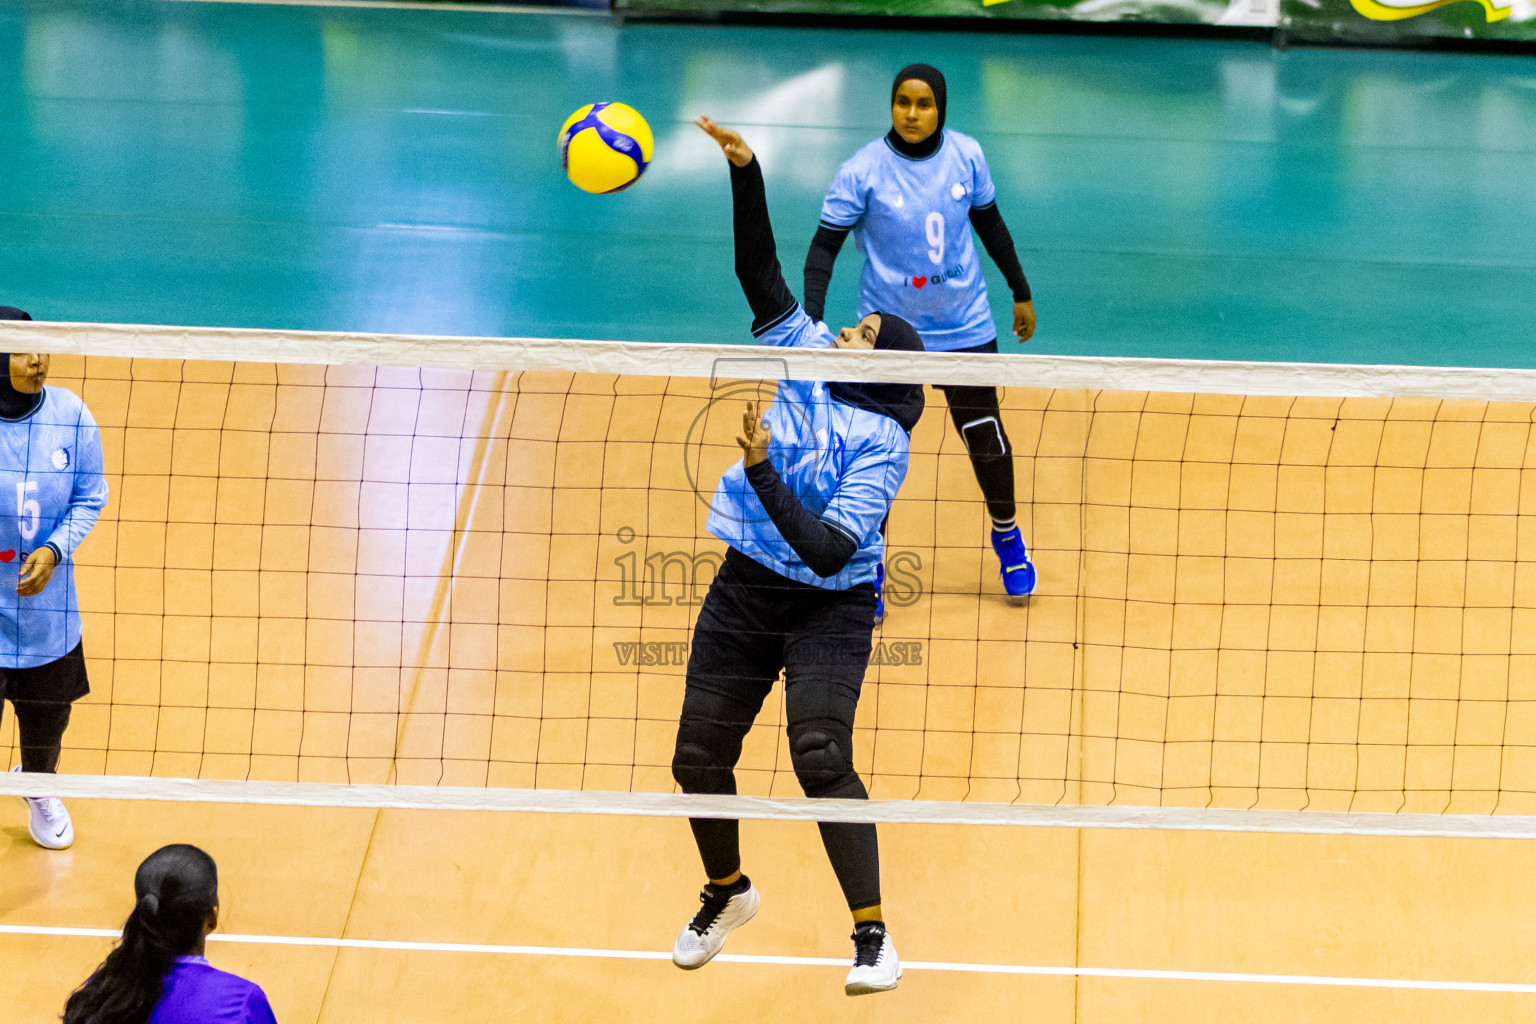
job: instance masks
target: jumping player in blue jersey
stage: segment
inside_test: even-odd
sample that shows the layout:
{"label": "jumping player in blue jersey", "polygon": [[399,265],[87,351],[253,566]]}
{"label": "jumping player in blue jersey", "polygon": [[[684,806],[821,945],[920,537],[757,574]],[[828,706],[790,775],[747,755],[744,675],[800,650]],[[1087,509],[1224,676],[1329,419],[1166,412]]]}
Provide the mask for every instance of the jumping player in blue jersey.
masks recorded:
{"label": "jumping player in blue jersey", "polygon": [[[1014,331],[1022,344],[1034,333],[1035,314],[1031,293],[1009,232],[998,211],[991,174],[978,142],[945,126],[946,86],[942,73],[927,65],[913,64],[899,71],[892,86],[892,128],[887,135],[866,145],[842,165],[824,201],[820,225],[811,244],[804,267],[805,308],[811,319],[821,319],[835,260],[850,230],[866,259],[860,279],[858,315],[879,309],[895,312],[913,324],[929,351],[997,352],[997,340],[980,265],[971,236],[973,226],[1013,292]],[[1021,601],[1035,590],[1036,576],[1016,519],[1012,449],[1001,418],[996,387],[942,386],[955,427],[967,448],[991,518],[991,538],[1009,600]]]}
{"label": "jumping player in blue jersey", "polygon": [[[107,498],[98,428],[82,400],[70,390],[44,387],[49,365],[48,355],[11,353],[3,357],[9,371],[0,380],[0,563],[17,573],[13,585],[0,586],[0,710],[9,698],[16,714],[22,762],[12,770],[55,773],[73,702],[89,692],[72,555],[94,525]],[[74,841],[72,822],[60,799],[27,797],[30,835],[40,846],[64,850]],[[0,307],[0,320],[31,320],[30,315],[10,307]]]}
{"label": "jumping player in blue jersey", "polygon": [[[673,764],[674,778],[687,793],[733,794],[742,741],[782,670],[785,680],[787,728],[794,770],[807,796],[864,799],[868,795],[852,763],[852,739],[856,708],[871,649],[876,595],[873,583],[884,552],[880,528],[907,470],[910,432],[924,409],[919,385],[781,381],[767,410],[748,402],[738,440],[744,458],[724,473],[714,495],[707,529],[730,546],[699,613],[692,642]],[[808,316],[787,289],[777,260],[760,166],[740,135],[701,117],[696,123],[719,143],[730,164],[737,275],[753,313],[753,334],[761,343],[812,348],[923,349],[917,331],[897,314],[872,311],[837,335]],[[819,831],[853,917],[855,957],[844,988],[850,996],[893,989],[902,971],[883,922],[875,825],[823,822]],[[728,933],[755,915],[761,898],[741,869],[737,821],[699,818],[690,821],[707,877],[699,911],[677,936],[672,960],[685,969],[701,968],[721,950]]]}

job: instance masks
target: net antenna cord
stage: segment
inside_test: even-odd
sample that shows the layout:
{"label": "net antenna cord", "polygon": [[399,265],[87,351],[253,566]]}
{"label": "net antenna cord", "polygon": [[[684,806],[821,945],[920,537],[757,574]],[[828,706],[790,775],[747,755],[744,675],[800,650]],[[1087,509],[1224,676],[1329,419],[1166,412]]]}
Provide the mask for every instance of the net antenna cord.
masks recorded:
{"label": "net antenna cord", "polygon": [[138,358],[327,365],[403,366],[466,370],[551,371],[642,376],[688,376],[717,380],[722,372],[761,379],[829,380],[1244,395],[1350,398],[1424,397],[1492,401],[1536,401],[1536,370],[1517,369],[1087,357],[1028,354],[970,354],[788,349],[728,344],[691,344],[497,337],[463,337],[109,324],[13,321],[0,323],[5,350],[120,358],[127,352]]}

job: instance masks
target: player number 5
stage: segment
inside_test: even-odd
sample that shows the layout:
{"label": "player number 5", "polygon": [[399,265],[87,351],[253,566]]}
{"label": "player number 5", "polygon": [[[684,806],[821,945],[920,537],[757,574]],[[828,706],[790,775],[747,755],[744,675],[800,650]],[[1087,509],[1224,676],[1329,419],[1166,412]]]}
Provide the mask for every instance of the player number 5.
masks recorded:
{"label": "player number 5", "polygon": [[34,481],[16,482],[18,525],[23,540],[32,540],[37,534],[40,522],[40,506],[36,498],[27,496],[38,489],[38,483]]}
{"label": "player number 5", "polygon": [[942,214],[936,211],[927,215],[925,226],[927,242],[934,248],[929,248],[928,255],[931,262],[937,266],[942,264],[944,253],[944,218]]}

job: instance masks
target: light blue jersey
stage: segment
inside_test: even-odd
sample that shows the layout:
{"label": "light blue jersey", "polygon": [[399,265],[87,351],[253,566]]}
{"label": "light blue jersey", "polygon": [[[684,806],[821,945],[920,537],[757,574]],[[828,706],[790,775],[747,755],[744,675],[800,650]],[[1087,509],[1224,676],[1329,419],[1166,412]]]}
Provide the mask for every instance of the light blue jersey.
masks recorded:
{"label": "light blue jersey", "polygon": [[[82,629],[75,586],[73,553],[94,525],[107,500],[100,437],[96,423],[80,397],[66,389],[45,386],[43,403],[29,416],[19,421],[0,421],[0,668],[30,668],[54,661],[69,653],[80,641]],[[49,542],[55,546],[61,557],[46,588],[36,596],[20,597],[15,591],[20,568],[32,551]]]}
{"label": "light blue jersey", "polygon": [[[873,580],[883,557],[883,540],[879,529],[904,478],[908,465],[909,437],[893,418],[835,400],[824,382],[779,381],[776,395],[763,417],[771,432],[767,455],[788,487],[811,514],[829,520],[858,542],[856,551],[845,567],[833,577],[820,577],[807,567],[775,527],[738,461],[723,474],[712,501],[707,527],[712,534],[754,560],[788,578],[827,589],[842,590]],[[798,304],[778,320],[755,333],[762,344],[815,348],[832,347],[834,338],[824,324],[813,322]]]}
{"label": "light blue jersey", "polygon": [[883,137],[863,147],[842,165],[822,205],[821,223],[836,228],[853,228],[856,246],[867,256],[860,278],[858,318],[879,310],[895,313],[914,325],[928,351],[950,351],[985,345],[997,336],[969,220],[970,208],[987,206],[995,201],[995,189],[980,145],[970,137],[947,128],[937,153],[916,161],[897,154]]}

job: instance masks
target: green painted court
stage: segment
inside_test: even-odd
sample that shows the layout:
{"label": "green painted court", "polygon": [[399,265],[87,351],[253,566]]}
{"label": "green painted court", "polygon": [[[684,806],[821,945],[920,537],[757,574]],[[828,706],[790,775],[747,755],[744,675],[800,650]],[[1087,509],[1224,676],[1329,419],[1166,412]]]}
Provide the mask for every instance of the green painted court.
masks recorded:
{"label": "green painted court", "polygon": [[[1536,366],[1529,305],[1536,286],[1536,81],[1528,57],[1275,48],[1256,41],[614,23],[606,14],[305,7],[147,0],[126,5],[64,0],[5,0],[0,11],[0,298],[49,319],[450,334],[494,334],[660,341],[745,341],[744,305],[729,270],[728,194],[714,154],[688,121],[700,112],[743,129],[763,156],[783,261],[795,286],[823,193],[841,160],[888,125],[885,95],[891,70],[913,59],[937,64],[950,76],[950,124],[982,141],[1036,297],[1041,326],[1030,352],[1500,366]],[[643,183],[620,196],[588,197],[563,180],[553,137],[567,113],[594,99],[623,99],[650,118],[658,149]],[[828,319],[851,316],[858,258],[850,246],[834,280]],[[1003,283],[985,258],[998,310]]]}

